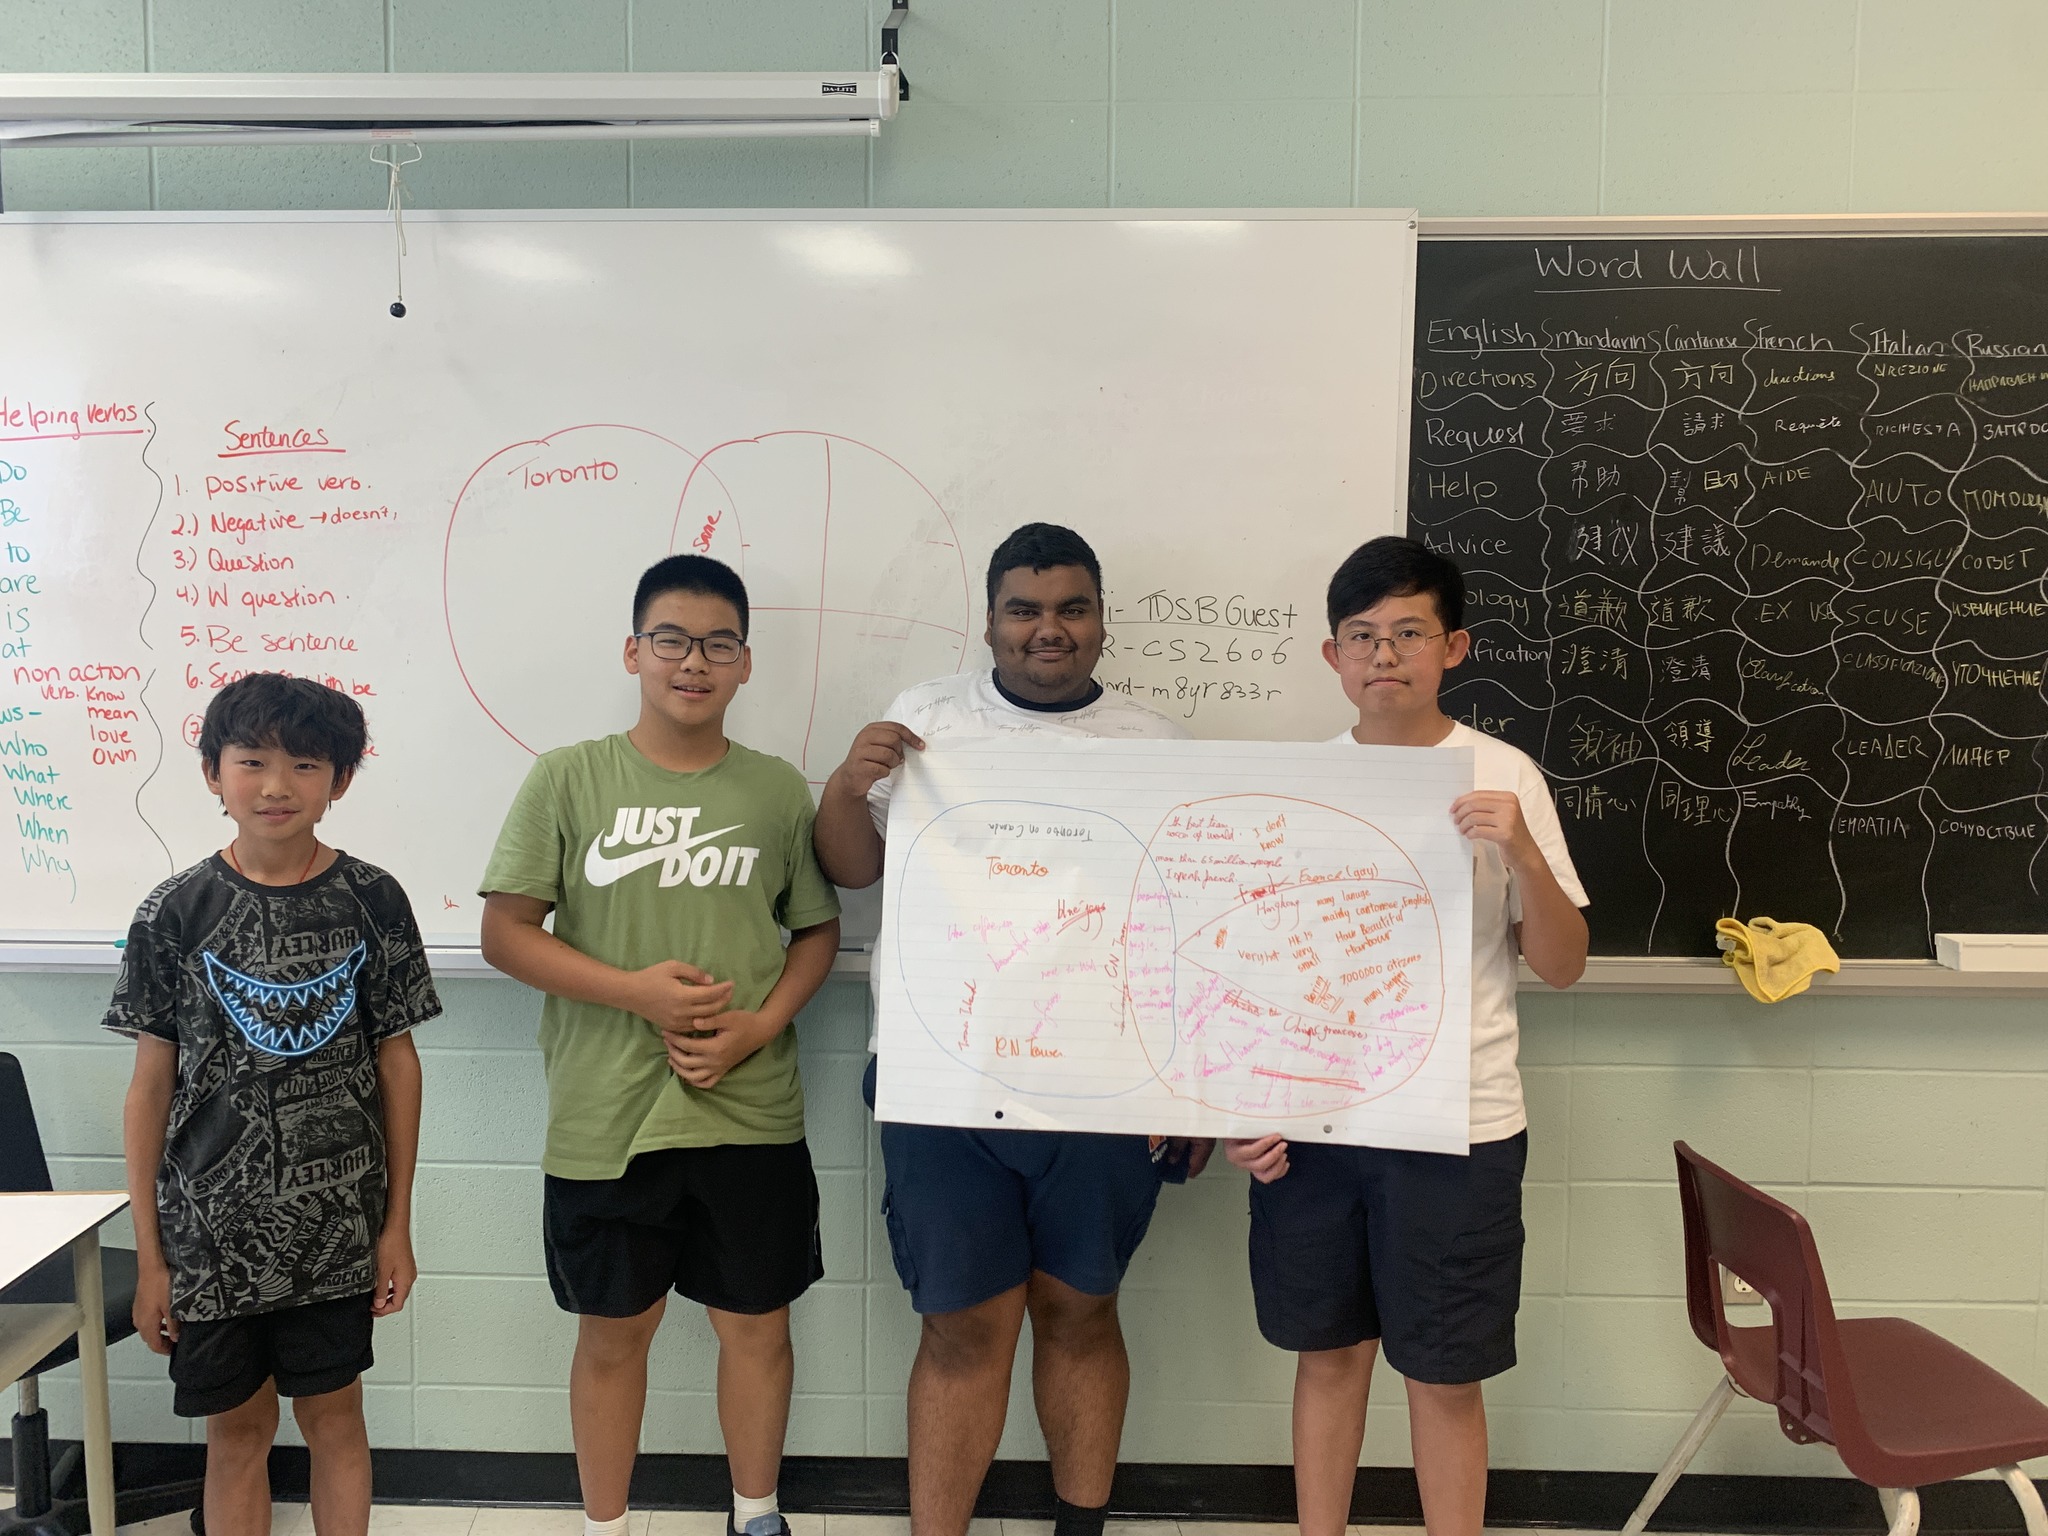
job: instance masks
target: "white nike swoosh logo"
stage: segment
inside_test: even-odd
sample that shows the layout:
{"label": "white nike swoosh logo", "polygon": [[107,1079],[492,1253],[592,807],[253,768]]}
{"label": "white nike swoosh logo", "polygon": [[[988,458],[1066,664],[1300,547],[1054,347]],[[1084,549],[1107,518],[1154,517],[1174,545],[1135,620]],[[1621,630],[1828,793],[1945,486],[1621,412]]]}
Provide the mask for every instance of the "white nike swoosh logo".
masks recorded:
{"label": "white nike swoosh logo", "polygon": [[687,839],[637,851],[617,858],[608,858],[601,854],[600,846],[604,833],[595,837],[587,853],[583,873],[588,884],[598,887],[606,886],[635,871],[682,855],[710,840],[740,829],[745,824],[736,824]]}

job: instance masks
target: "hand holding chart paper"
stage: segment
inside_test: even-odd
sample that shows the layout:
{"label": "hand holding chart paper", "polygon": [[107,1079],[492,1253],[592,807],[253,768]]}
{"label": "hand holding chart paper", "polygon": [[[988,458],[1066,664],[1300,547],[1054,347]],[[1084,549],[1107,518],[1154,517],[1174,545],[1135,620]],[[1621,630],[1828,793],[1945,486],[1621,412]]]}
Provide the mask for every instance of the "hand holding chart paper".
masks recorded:
{"label": "hand holding chart paper", "polygon": [[913,753],[890,800],[882,945],[878,946],[879,1118],[937,1124],[1169,1134],[1260,1134],[1462,1153],[1467,1149],[1472,854],[1447,809],[1474,781],[1470,751],[1295,743],[1066,741],[1042,746],[1020,741]]}

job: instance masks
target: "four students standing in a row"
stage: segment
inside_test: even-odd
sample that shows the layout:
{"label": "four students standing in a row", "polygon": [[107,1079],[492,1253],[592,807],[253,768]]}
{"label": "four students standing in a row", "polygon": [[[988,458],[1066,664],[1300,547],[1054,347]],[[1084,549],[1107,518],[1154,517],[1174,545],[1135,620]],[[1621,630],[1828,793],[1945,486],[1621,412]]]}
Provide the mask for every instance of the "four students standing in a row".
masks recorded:
{"label": "four students standing in a row", "polygon": [[[689,555],[662,560],[640,579],[623,661],[640,682],[640,718],[628,732],[544,754],[514,802],[483,881],[485,956],[546,994],[540,1033],[549,1093],[542,1228],[556,1302],[579,1319],[569,1399],[588,1536],[622,1536],[654,1336],[670,1291],[705,1306],[719,1341],[718,1408],[733,1480],[734,1536],[788,1536],[775,1494],[794,1380],[788,1306],[824,1272],[792,1021],[826,978],[838,945],[837,885],[879,879],[893,770],[929,742],[1014,735],[1179,738],[1180,726],[1094,680],[1105,629],[1097,558],[1070,529],[1032,523],[998,546],[987,573],[992,665],[910,689],[858,736],[816,806],[796,769],[725,738],[724,713],[751,670],[746,589],[727,566]],[[421,1079],[407,1031],[440,1011],[410,909],[390,876],[319,842],[315,827],[360,764],[366,735],[358,707],[319,685],[263,673],[218,694],[199,744],[208,782],[238,829],[228,849],[160,885],[137,912],[108,1024],[140,1039],[124,1127],[140,1257],[137,1327],[171,1361],[178,1413],[208,1417],[210,1536],[265,1536],[264,1460],[286,1395],[313,1452],[313,1511],[320,1536],[361,1536],[371,1493],[361,1396],[373,1318],[400,1309],[415,1275],[408,1230]],[[1477,788],[1450,808],[1474,850],[1471,1156],[1245,1141],[1224,1148],[1252,1177],[1251,1271],[1262,1333],[1299,1356],[1294,1411],[1296,1478],[1304,1536],[1341,1536],[1377,1349],[1407,1378],[1414,1460],[1434,1536],[1477,1536],[1483,1509],[1487,1439],[1479,1382],[1513,1365],[1526,1133],[1516,1064],[1515,955],[1557,987],[1577,979],[1586,954],[1585,904],[1540,769],[1522,753],[1445,717],[1437,684],[1466,655],[1457,567],[1405,539],[1377,539],[1355,551],[1331,580],[1326,657],[1358,711],[1354,742],[1474,748]],[[1056,1536],[1100,1536],[1130,1387],[1116,1294],[1164,1183],[1201,1172],[1206,1141],[883,1124],[891,1253],[923,1326],[908,1398],[912,1524],[917,1536],[962,1536],[1001,1435],[1022,1319],[1032,1318],[1034,1393],[1059,1499]]]}

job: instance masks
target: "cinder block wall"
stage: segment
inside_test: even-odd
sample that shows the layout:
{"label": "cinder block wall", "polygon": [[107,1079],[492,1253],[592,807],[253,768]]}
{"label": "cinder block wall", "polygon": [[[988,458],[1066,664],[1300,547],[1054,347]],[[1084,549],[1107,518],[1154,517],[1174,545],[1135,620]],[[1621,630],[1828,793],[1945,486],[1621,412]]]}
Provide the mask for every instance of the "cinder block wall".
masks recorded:
{"label": "cinder block wall", "polygon": [[[2048,139],[2037,132],[2048,13],[2023,1],[1805,0],[1294,0],[1252,9],[1224,0],[920,0],[903,43],[917,98],[879,142],[434,147],[408,180],[423,206],[1419,205],[1426,214],[1995,210],[2048,205]],[[2047,1395],[2048,1022],[2037,1003],[1817,1000],[1762,1010],[1743,999],[1565,996],[1523,1002],[1532,1128],[1522,1366],[1492,1387],[1497,1465],[1638,1470],[1656,1465],[1715,1375],[1684,1324],[1668,1142],[1680,1134],[1811,1214],[1844,1311],[1905,1311]],[[423,1277],[412,1308],[380,1329],[369,1416],[379,1445],[565,1450],[568,1329],[550,1304],[538,1254],[540,1078],[533,994],[503,982],[448,984],[449,1017],[421,1034],[428,1093],[417,1237]],[[783,0],[753,7],[661,0],[0,0],[0,69],[729,69],[845,66],[872,59],[882,0]],[[864,987],[833,982],[802,1021],[813,1147],[824,1188],[828,1279],[799,1305],[794,1451],[898,1455],[914,1320],[887,1264],[874,1142],[856,1091],[867,1018]],[[1224,1167],[1166,1196],[1125,1296],[1136,1378],[1126,1454],[1152,1460],[1285,1461],[1289,1362],[1257,1339],[1243,1266],[1244,1182]],[[0,153],[0,188],[10,209],[381,207],[386,187],[362,149]],[[62,1184],[118,1184],[119,1109],[129,1052],[95,1031],[107,988],[102,978],[0,975],[0,1046],[23,1057]],[[661,1337],[645,1443],[651,1450],[715,1450],[708,1330],[680,1312]],[[1701,1470],[1838,1473],[1829,1452],[1784,1443],[1770,1417],[1743,1404],[1696,1463]],[[157,1361],[131,1341],[114,1352],[121,1437],[184,1439]],[[1383,1377],[1366,1460],[1407,1459],[1398,1382]],[[1041,1455],[1021,1375],[1004,1455]],[[60,1433],[76,1433],[75,1388],[49,1384]]]}
{"label": "cinder block wall", "polygon": [[[2048,1193],[2048,1030],[2036,1003],[1798,1000],[1766,1012],[1743,997],[1524,996],[1524,1055],[1532,1125],[1520,1366],[1489,1389],[1497,1466],[1631,1470],[1655,1467],[1717,1374],[1685,1325],[1670,1140],[1677,1135],[1754,1177],[1814,1219],[1844,1313],[1901,1312],[1947,1334],[2040,1393],[2048,1394],[2048,1307],[2043,1307],[2044,1193]],[[455,1448],[567,1449],[566,1375],[573,1328],[552,1306],[539,1255],[539,1152],[544,1112],[535,994],[508,983],[447,983],[448,1015],[419,1034],[427,1091],[415,1240],[422,1276],[412,1307],[379,1329],[368,1411],[376,1444]],[[864,985],[835,980],[800,1022],[813,1151],[823,1192],[826,1280],[796,1307],[798,1364],[792,1450],[841,1455],[903,1453],[903,1393],[917,1325],[890,1267],[879,1206],[881,1159],[858,1092],[868,1012]],[[1124,1295],[1135,1377],[1126,1455],[1161,1461],[1286,1461],[1291,1360],[1258,1339],[1244,1264],[1246,1180],[1221,1163],[1187,1188],[1167,1191]],[[60,1185],[118,1186],[119,1111],[131,1050],[94,1032],[107,986],[95,977],[0,977],[0,1047],[23,1058]],[[716,1451],[711,1334],[680,1306],[659,1339],[645,1439],[647,1449]],[[1840,1475],[1830,1453],[1784,1442],[1771,1416],[1744,1402],[1708,1446],[1700,1469]],[[132,1339],[114,1349],[115,1411],[123,1438],[185,1440],[160,1363]],[[1382,1371],[1366,1456],[1377,1465],[1407,1458],[1399,1381]],[[1042,1456],[1020,1370],[1004,1455]],[[77,1422],[69,1372],[48,1389],[60,1431]]]}

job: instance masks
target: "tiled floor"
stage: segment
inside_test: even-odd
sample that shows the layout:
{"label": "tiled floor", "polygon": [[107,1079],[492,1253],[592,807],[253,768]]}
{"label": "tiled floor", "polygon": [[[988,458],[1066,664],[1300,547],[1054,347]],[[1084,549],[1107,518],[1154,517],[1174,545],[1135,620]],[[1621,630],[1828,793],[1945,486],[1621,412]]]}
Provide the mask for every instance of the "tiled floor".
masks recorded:
{"label": "tiled floor", "polygon": [[[371,1536],[580,1536],[582,1525],[580,1510],[528,1507],[379,1505],[372,1511]],[[1295,1536],[1292,1525],[1211,1522],[1111,1521],[1104,1536]],[[788,1514],[792,1536],[909,1536],[908,1519],[894,1516]],[[710,1511],[634,1512],[628,1536],[724,1536],[725,1515]],[[979,1520],[972,1522],[968,1536],[1050,1536],[1051,1522]],[[271,1536],[314,1536],[309,1510],[302,1504],[275,1505]],[[188,1536],[187,1516],[181,1514],[121,1528],[122,1536]],[[1420,1536],[1419,1527],[1352,1527],[1346,1536]],[[1605,1533],[1552,1531],[1544,1536],[1609,1536]]]}

